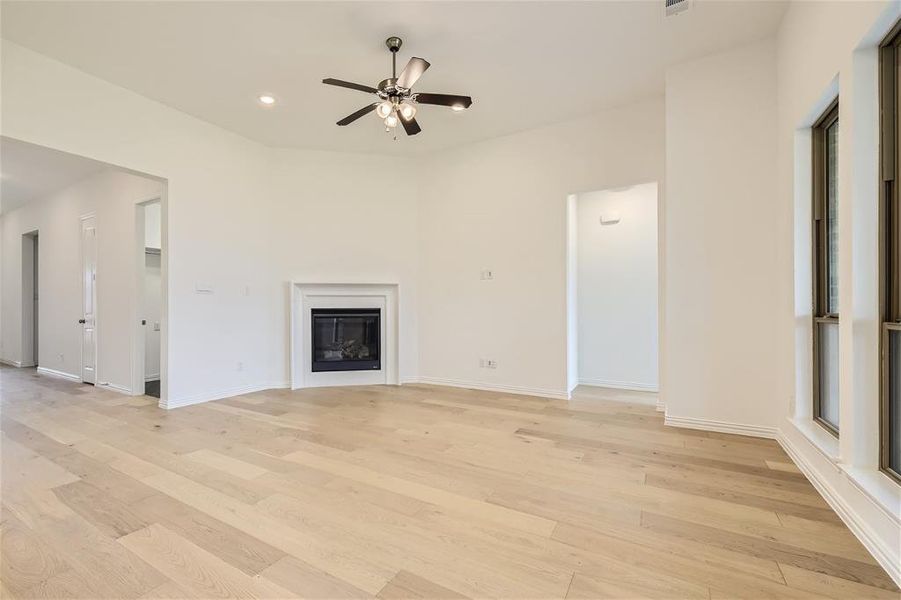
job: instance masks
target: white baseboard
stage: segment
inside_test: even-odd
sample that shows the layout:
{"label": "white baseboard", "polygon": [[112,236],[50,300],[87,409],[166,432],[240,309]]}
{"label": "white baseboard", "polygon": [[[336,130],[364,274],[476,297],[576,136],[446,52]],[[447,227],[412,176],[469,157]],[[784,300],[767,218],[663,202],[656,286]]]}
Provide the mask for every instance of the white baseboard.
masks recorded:
{"label": "white baseboard", "polygon": [[684,428],[733,434],[749,436],[770,439],[776,439],[778,434],[778,429],[775,427],[768,427],[687,417],[680,417],[671,415],[667,413],[664,421],[666,425]]}
{"label": "white baseboard", "polygon": [[591,386],[636,391],[659,392],[658,386],[654,384],[650,384],[634,382],[627,382],[588,378],[580,378],[577,384]]}
{"label": "white baseboard", "polygon": [[656,404],[656,411],[659,412],[664,412],[665,414],[665,404],[663,400],[658,395],[658,398]]}
{"label": "white baseboard", "polygon": [[20,361],[16,361],[5,359],[0,359],[0,363],[10,366],[19,368],[23,367],[23,363]]}
{"label": "white baseboard", "polygon": [[406,377],[402,379],[402,383],[419,383],[464,388],[485,391],[542,397],[554,399],[569,399],[569,393],[564,390],[557,390],[493,384],[484,382],[479,382],[451,379],[428,377],[418,377],[416,378]]}
{"label": "white baseboard", "polygon": [[74,374],[68,373],[44,367],[38,366],[36,371],[41,374],[57,377],[63,378],[68,380],[78,382],[82,382],[81,376]]}
{"label": "white baseboard", "polygon": [[[868,494],[861,490],[857,484],[850,480],[849,476],[830,461],[807,439],[801,431],[796,429],[791,435],[784,429],[780,429],[777,440],[792,460],[835,512],[899,587],[901,587],[901,546],[897,540],[901,539],[901,527],[898,516],[890,514]],[[818,469],[814,463],[816,459],[827,463],[825,469]],[[884,541],[879,532],[889,539],[895,541],[894,549]],[[867,522],[866,514],[874,522]],[[806,444],[809,448],[802,448]]]}
{"label": "white baseboard", "polygon": [[240,395],[272,389],[283,389],[290,388],[290,382],[277,382],[271,383],[242,386],[227,388],[213,392],[207,392],[186,396],[179,398],[170,398],[165,401],[161,399],[159,404],[160,408],[167,409],[171,409],[218,400]]}
{"label": "white baseboard", "polygon": [[132,389],[116,384],[109,383],[105,382],[95,384],[95,387],[101,389],[106,389],[117,392],[122,394],[131,396],[133,393]]}

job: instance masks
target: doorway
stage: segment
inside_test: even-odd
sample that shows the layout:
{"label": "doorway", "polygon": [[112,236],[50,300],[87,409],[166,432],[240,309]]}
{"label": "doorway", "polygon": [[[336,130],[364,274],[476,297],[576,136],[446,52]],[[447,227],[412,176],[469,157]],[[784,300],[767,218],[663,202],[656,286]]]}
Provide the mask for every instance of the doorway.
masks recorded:
{"label": "doorway", "polygon": [[33,231],[22,235],[22,358],[21,362],[23,367],[39,367],[39,238],[38,231]]}
{"label": "doorway", "polygon": [[567,201],[567,237],[568,389],[580,397],[614,399],[655,404],[658,388],[659,275],[658,214],[658,187],[656,183],[644,183],[631,186],[572,194]]}
{"label": "doorway", "polygon": [[82,318],[78,320],[82,327],[81,378],[84,383],[96,384],[97,346],[96,326],[97,322],[97,238],[96,217],[92,214],[82,217],[81,224],[82,290]]}
{"label": "doorway", "polygon": [[141,330],[143,334],[143,389],[145,395],[160,398],[161,388],[161,337],[162,321],[161,317],[162,299],[162,222],[161,203],[158,198],[138,205],[138,233],[142,242],[139,248],[142,259],[140,272],[141,284],[139,288],[141,296]]}
{"label": "doorway", "polygon": [[[166,406],[167,386],[166,224],[167,186],[165,179],[0,135],[0,154],[3,158],[2,206],[0,212],[10,242],[0,268],[4,287],[4,310],[0,316],[0,328],[10,334],[0,354],[3,361],[18,366],[36,366],[40,376],[60,377],[128,395],[144,395],[145,355],[150,362],[145,372],[150,381],[160,381],[160,403]],[[146,257],[143,221],[139,241],[134,226],[136,206],[155,204],[146,208],[156,213],[155,242],[147,244],[156,255]],[[162,290],[162,301],[147,302],[151,314],[144,315],[145,270],[149,265],[151,272],[149,289]],[[142,318],[151,332],[146,352]]]}

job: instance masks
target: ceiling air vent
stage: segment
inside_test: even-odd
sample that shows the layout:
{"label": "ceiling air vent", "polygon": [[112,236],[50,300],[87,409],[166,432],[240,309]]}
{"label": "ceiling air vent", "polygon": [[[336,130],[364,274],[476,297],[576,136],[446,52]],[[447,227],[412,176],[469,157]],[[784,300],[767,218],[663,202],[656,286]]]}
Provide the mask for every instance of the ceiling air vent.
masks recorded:
{"label": "ceiling air vent", "polygon": [[690,8],[692,0],[665,0],[665,14],[667,17],[674,16],[686,11]]}

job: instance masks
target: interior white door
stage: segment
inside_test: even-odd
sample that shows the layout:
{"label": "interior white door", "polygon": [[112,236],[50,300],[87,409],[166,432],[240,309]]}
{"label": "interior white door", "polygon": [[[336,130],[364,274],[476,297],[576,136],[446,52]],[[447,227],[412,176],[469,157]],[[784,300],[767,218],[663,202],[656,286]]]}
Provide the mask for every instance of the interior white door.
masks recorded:
{"label": "interior white door", "polygon": [[80,320],[83,329],[82,344],[82,380],[87,383],[95,384],[96,380],[96,321],[97,317],[96,296],[96,274],[97,246],[95,216],[82,219],[82,260],[83,316]]}
{"label": "interior white door", "polygon": [[33,242],[34,246],[33,263],[33,363],[36,367],[39,366],[39,294],[39,236],[35,234]]}

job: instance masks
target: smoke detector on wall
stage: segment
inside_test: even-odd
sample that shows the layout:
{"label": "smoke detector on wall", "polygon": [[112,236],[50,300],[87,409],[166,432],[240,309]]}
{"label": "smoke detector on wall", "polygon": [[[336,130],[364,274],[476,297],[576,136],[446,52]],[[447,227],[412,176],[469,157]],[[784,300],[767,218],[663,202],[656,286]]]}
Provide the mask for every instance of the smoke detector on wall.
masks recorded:
{"label": "smoke detector on wall", "polygon": [[693,0],[665,0],[665,15],[668,17],[677,15],[686,11],[690,8]]}

